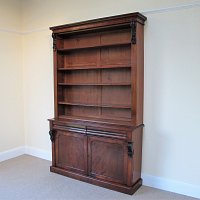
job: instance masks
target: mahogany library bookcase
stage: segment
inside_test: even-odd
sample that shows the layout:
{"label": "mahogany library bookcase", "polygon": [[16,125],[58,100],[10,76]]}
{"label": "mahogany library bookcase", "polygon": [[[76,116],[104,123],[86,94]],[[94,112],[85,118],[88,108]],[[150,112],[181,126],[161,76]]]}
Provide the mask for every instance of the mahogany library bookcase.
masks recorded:
{"label": "mahogany library bookcase", "polygon": [[116,16],[51,27],[53,40],[54,72],[54,104],[55,114],[54,118],[49,120],[50,124],[50,138],[52,142],[52,165],[50,168],[51,172],[58,173],[76,179],[107,188],[129,194],[133,194],[142,184],[141,173],[142,141],[143,117],[143,95],[144,47],[144,24],[146,17],[139,13],[130,13]]}

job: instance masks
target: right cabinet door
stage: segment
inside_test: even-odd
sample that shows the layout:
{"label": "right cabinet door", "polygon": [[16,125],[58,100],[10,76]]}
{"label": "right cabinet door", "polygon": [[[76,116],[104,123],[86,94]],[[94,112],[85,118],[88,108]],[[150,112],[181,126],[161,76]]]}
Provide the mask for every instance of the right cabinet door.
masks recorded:
{"label": "right cabinet door", "polygon": [[126,142],[121,140],[102,137],[92,136],[88,136],[88,172],[91,177],[93,177],[107,181],[110,181],[123,184],[126,184],[127,180],[127,161],[128,157],[127,152],[127,147]]}

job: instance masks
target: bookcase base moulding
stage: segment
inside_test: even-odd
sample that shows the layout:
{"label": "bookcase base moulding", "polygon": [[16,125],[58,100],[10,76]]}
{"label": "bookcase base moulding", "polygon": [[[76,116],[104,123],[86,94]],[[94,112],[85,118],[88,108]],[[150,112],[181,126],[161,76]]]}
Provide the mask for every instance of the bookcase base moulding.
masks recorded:
{"label": "bookcase base moulding", "polygon": [[54,73],[54,102],[55,116],[53,119],[49,119],[50,127],[49,135],[52,142],[52,162],[51,171],[72,178],[128,194],[132,194],[142,185],[141,172],[142,144],[143,114],[143,92],[144,60],[143,56],[144,46],[144,23],[147,18],[139,13],[130,13],[116,16],[53,27],[49,28],[53,31]]}

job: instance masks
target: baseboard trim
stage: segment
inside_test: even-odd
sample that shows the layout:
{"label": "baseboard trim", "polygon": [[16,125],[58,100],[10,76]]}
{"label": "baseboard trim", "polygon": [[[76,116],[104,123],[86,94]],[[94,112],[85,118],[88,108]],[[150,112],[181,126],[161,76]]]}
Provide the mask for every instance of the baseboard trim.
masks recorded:
{"label": "baseboard trim", "polygon": [[25,147],[23,146],[21,146],[13,149],[1,152],[0,153],[0,162],[10,159],[20,156],[24,154],[25,154]]}
{"label": "baseboard trim", "polygon": [[146,174],[142,174],[143,184],[143,185],[159,189],[163,190],[180,194],[193,197],[196,198],[200,198],[200,185],[195,185],[182,182],[169,179],[167,179],[150,175]]}
{"label": "baseboard trim", "polygon": [[43,159],[51,161],[52,159],[52,157],[51,152],[44,150],[40,149],[27,146],[25,148],[25,154],[26,154],[37,157]]}
{"label": "baseboard trim", "polygon": [[[163,178],[161,177],[154,176],[147,174],[143,173],[142,176],[143,181],[143,185],[163,190],[180,194],[193,197],[196,198],[200,198],[200,185],[195,185],[182,182]],[[51,161],[52,159],[51,152],[44,150],[32,147],[26,146],[20,146],[20,147],[9,150],[8,151],[0,152],[0,162],[13,158],[20,156],[25,154],[37,157],[43,159]]]}
{"label": "baseboard trim", "polygon": [[36,148],[27,146],[19,146],[21,147],[14,148],[6,151],[0,152],[0,162],[17,157],[25,154],[37,157],[43,159],[51,161],[52,159],[52,157],[51,152]]}

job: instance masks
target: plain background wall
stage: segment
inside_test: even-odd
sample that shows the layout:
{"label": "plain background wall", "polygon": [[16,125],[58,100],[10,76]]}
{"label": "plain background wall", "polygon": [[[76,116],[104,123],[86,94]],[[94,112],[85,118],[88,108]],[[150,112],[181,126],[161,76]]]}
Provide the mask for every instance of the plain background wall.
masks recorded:
{"label": "plain background wall", "polygon": [[23,86],[24,94],[24,118],[25,138],[25,142],[27,146],[41,149],[45,150],[50,151],[51,144],[49,138],[48,131],[49,123],[46,119],[53,118],[53,112],[54,108],[53,101],[53,65],[52,67],[53,60],[53,56],[51,35],[50,31],[45,31],[41,32],[37,32],[23,35],[23,74],[24,88]]}
{"label": "plain background wall", "polygon": [[19,33],[21,28],[21,6],[20,2],[16,1],[8,0],[0,0],[0,92],[1,90],[0,102],[0,152],[19,147],[20,146],[24,146],[24,139],[23,116],[23,100],[22,93],[23,95],[22,84],[22,37]]}
{"label": "plain background wall", "polygon": [[[51,145],[48,134],[48,124],[47,119],[53,117],[53,57],[51,32],[49,26],[62,24],[137,11],[144,13],[148,18],[145,28],[145,83],[144,106],[144,124],[143,155],[142,172],[145,174],[189,184],[199,187],[200,183],[200,161],[199,157],[200,147],[199,143],[200,139],[200,97],[199,90],[200,80],[199,76],[200,72],[199,66],[200,62],[200,5],[200,1],[182,0],[121,0],[117,1],[111,0],[107,1],[103,0],[99,1],[89,0],[82,1],[78,0],[71,1],[67,0],[16,0],[0,1],[0,11],[5,17],[0,18],[0,28],[11,29],[17,33],[0,32],[0,39],[1,43],[0,50],[0,77],[1,97],[0,101],[1,111],[0,117],[1,125],[1,132],[0,151],[22,145],[51,153]],[[19,13],[22,4],[22,17]],[[21,30],[20,35],[16,32]]]}
{"label": "plain background wall", "polygon": [[200,139],[200,83],[200,17],[200,8],[192,8],[192,9],[149,15],[147,25],[145,29],[145,83],[144,124],[145,124],[143,156],[143,172],[145,173],[189,183],[193,184],[200,185],[200,158],[199,160],[200,147],[199,143]]}

